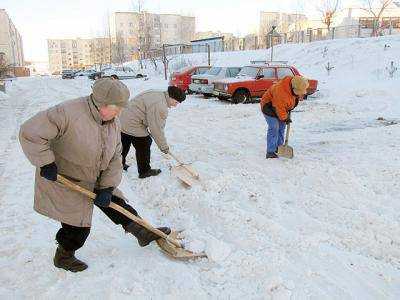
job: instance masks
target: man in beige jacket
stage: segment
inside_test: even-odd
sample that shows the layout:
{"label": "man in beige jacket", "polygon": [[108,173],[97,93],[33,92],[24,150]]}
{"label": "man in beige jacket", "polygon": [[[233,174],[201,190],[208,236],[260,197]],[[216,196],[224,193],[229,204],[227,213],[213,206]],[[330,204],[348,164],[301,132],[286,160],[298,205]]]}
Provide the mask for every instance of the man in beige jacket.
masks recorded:
{"label": "man in beige jacket", "polygon": [[164,132],[169,107],[175,107],[180,103],[185,100],[186,96],[182,90],[174,86],[169,86],[167,92],[155,90],[148,90],[136,96],[129,102],[128,106],[122,113],[120,117],[121,123],[122,161],[124,170],[127,170],[129,166],[126,163],[126,157],[129,151],[131,143],[134,147],[136,152],[136,159],[139,178],[145,178],[151,176],[155,176],[162,172],[160,169],[152,169],[150,165],[150,150],[153,138],[161,151],[166,154],[170,151]]}
{"label": "man in beige jacket", "polygon": [[[109,207],[111,201],[123,207],[137,216],[135,209],[128,205],[117,187],[121,181],[122,167],[120,132],[120,123],[117,117],[128,102],[129,96],[129,89],[120,81],[104,78],[96,81],[92,88],[94,92],[89,96],[67,101],[39,113],[28,120],[21,126],[19,138],[23,151],[32,164],[36,166],[34,208],[37,212],[60,222],[62,227],[56,234],[58,245],[54,259],[54,266],[75,272],[85,270],[88,266],[74,256],[76,250],[83,246],[89,234],[90,230],[93,208],[93,202],[78,192],[69,189],[57,182],[57,174],[62,175],[77,184],[97,194],[94,204],[98,206],[115,224],[119,224],[128,232],[133,234],[138,240],[140,246],[145,246],[158,237],[118,212]],[[170,229],[165,227],[160,229],[169,235]]]}

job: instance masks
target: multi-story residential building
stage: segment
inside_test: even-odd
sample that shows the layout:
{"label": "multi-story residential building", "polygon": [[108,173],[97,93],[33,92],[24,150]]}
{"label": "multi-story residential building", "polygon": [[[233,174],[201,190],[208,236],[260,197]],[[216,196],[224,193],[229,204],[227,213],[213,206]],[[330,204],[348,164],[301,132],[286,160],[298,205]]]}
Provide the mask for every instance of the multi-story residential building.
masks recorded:
{"label": "multi-story residential building", "polygon": [[117,49],[116,53],[120,52],[124,56],[124,60],[137,58],[139,50],[143,52],[154,49],[159,48],[164,44],[188,44],[193,39],[195,32],[195,18],[191,17],[171,14],[156,14],[144,12],[116,12],[111,15],[110,20],[110,28],[111,36]]}
{"label": "multi-story residential building", "polygon": [[22,40],[21,36],[9,17],[7,13],[4,9],[0,9],[0,52],[4,58],[6,63],[15,66],[24,66],[24,57]]}
{"label": "multi-story residential building", "polygon": [[304,14],[294,13],[269,12],[268,12],[261,12],[260,16],[259,39],[260,47],[267,47],[269,43],[268,33],[272,30],[272,26],[276,26],[276,32],[280,34],[285,34],[289,32],[289,27],[293,26],[293,23],[296,28],[298,23],[299,24],[308,19]]}
{"label": "multi-story residential building", "polygon": [[49,70],[52,73],[58,73],[65,69],[81,69],[98,66],[100,67],[105,64],[109,64],[111,59],[111,50],[110,52],[111,40],[108,38],[104,38],[82,39],[79,38],[75,39],[47,39],[48,46]]}

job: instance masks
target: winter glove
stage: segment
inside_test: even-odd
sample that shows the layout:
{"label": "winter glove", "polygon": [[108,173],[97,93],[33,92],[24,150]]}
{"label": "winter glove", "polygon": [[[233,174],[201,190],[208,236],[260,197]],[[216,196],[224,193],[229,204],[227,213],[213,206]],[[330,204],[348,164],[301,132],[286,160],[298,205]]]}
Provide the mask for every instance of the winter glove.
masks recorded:
{"label": "winter glove", "polygon": [[169,152],[169,147],[167,146],[166,148],[160,149],[162,153],[163,152],[164,154],[168,154]]}
{"label": "winter glove", "polygon": [[48,180],[53,181],[57,181],[57,166],[54,161],[51,163],[41,167],[40,170],[40,176]]}
{"label": "winter glove", "polygon": [[114,189],[113,187],[109,187],[111,188],[100,189],[95,191],[96,195],[96,197],[94,201],[94,204],[100,207],[109,207],[112,197],[112,193]]}

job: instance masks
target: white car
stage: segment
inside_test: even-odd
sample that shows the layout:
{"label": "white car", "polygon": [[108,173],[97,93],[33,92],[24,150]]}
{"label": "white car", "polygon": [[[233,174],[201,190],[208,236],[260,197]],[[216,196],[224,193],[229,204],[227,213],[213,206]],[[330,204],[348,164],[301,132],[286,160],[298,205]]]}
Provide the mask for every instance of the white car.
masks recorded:
{"label": "white car", "polygon": [[213,67],[206,72],[206,73],[198,75],[193,75],[191,79],[191,83],[189,86],[190,91],[198,94],[202,94],[205,96],[210,96],[213,94],[214,86],[214,81],[221,79],[227,78],[231,78],[237,76],[241,69],[241,67]]}
{"label": "white car", "polygon": [[91,69],[87,70],[81,70],[75,73],[75,77],[87,77],[91,74],[97,72],[94,70]]}
{"label": "white car", "polygon": [[113,68],[109,68],[103,69],[103,72],[102,77],[115,77],[113,78],[118,79],[122,80],[125,79],[142,78],[147,76],[140,73],[136,73],[132,68],[128,67],[111,67]]}

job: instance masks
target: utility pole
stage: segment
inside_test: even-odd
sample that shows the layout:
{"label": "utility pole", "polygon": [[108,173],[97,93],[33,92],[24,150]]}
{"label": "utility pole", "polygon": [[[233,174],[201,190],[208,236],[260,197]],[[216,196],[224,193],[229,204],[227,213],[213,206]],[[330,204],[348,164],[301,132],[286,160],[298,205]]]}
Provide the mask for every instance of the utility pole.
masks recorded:
{"label": "utility pole", "polygon": [[208,59],[208,66],[211,66],[211,57],[210,44],[207,44]]}
{"label": "utility pole", "polygon": [[273,40],[274,32],[276,28],[276,26],[272,26],[272,29],[270,33],[270,37],[271,53],[270,60],[272,63],[273,59],[273,50],[274,42]]}
{"label": "utility pole", "polygon": [[165,49],[165,45],[164,43],[162,47],[163,49],[163,54],[164,70],[164,75],[166,81],[167,79],[167,59]]}

